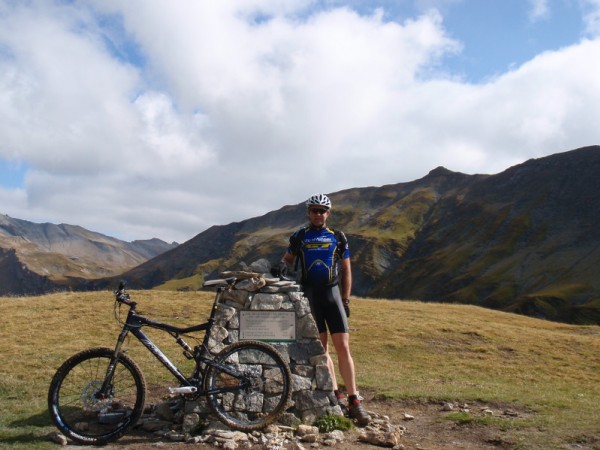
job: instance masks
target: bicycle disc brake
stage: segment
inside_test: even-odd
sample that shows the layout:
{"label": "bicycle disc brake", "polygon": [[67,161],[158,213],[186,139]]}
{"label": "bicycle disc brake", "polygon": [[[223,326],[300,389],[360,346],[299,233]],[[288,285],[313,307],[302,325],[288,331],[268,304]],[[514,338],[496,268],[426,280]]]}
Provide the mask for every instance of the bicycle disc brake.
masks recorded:
{"label": "bicycle disc brake", "polygon": [[102,386],[102,382],[98,380],[93,380],[86,385],[82,390],[81,399],[85,410],[94,412],[98,412],[107,407],[107,399],[101,399],[98,395]]}

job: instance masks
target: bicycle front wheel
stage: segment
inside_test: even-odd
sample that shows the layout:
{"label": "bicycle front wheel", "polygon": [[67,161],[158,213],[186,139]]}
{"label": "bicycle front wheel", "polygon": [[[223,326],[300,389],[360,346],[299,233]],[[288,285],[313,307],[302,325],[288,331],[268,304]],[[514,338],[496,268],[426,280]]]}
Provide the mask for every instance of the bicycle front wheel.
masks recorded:
{"label": "bicycle front wheel", "polygon": [[291,395],[291,373],[288,365],[272,346],[259,341],[238,341],[222,350],[207,368],[204,380],[204,388],[207,393],[208,402],[212,410],[223,423],[234,429],[242,431],[251,431],[261,429],[276,420],[285,410]]}
{"label": "bicycle front wheel", "polygon": [[100,445],[120,438],[140,417],[143,411],[146,386],[142,373],[133,360],[123,354],[119,357],[107,390],[103,393],[102,389],[107,373],[107,369],[114,354],[113,350],[106,348],[94,348],[77,353],[62,364],[51,381],[48,397],[49,412],[54,423],[67,437],[84,444]]}

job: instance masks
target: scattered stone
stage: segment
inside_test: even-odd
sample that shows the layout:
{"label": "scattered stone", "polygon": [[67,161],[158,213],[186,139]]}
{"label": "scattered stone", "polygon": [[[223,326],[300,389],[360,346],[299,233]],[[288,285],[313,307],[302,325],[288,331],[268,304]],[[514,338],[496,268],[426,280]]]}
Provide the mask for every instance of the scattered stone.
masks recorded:
{"label": "scattered stone", "polygon": [[453,404],[449,402],[445,402],[442,407],[442,411],[453,411],[454,409],[454,404]]}
{"label": "scattered stone", "polygon": [[[204,444],[228,450],[249,449],[260,448],[260,450],[282,450],[286,449],[303,450],[310,448],[316,449],[325,447],[342,448],[347,436],[343,431],[337,430],[321,434],[316,426],[301,424],[296,427],[273,424],[261,431],[254,431],[247,433],[231,430],[219,423],[214,422],[204,429],[202,435],[192,436],[176,427],[169,431],[161,433],[161,437],[170,442],[184,442],[190,444]],[[400,439],[406,430],[404,427],[392,424],[389,417],[371,412],[373,419],[370,424],[358,435],[358,441],[381,447],[401,449]],[[184,420],[196,419],[188,417],[195,414],[188,414]]]}
{"label": "scattered stone", "polygon": [[300,439],[301,442],[310,443],[316,443],[318,439],[318,434],[306,434],[308,435],[301,436]]}
{"label": "scattered stone", "polygon": [[171,408],[171,406],[169,402],[163,402],[159,404],[158,404],[154,412],[155,415],[158,419],[166,421],[173,421],[174,417],[174,414]]}
{"label": "scattered stone", "polygon": [[314,426],[304,425],[299,425],[296,431],[296,435],[301,437],[306,435],[315,434],[319,434],[319,430],[318,427]]}
{"label": "scattered stone", "polygon": [[371,411],[369,411],[372,419],[367,427],[361,431],[358,437],[359,441],[382,447],[387,447],[400,448],[400,440],[402,436],[406,431],[406,428],[402,426],[392,424],[389,417],[381,415]]}
{"label": "scattered stone", "polygon": [[67,446],[68,442],[67,438],[61,433],[57,431],[55,431],[50,433],[45,437],[49,440],[53,442],[62,446]]}
{"label": "scattered stone", "polygon": [[403,416],[403,420],[407,421],[411,421],[415,419],[414,416],[411,415],[407,413],[404,413]]}
{"label": "scattered stone", "polygon": [[345,439],[344,433],[340,430],[335,430],[326,434],[326,439],[330,439],[335,441],[340,442],[344,441]]}
{"label": "scattered stone", "polygon": [[270,294],[266,293],[259,293],[254,295],[251,303],[250,310],[280,310],[285,297],[281,294],[275,293]]}
{"label": "scattered stone", "polygon": [[362,431],[359,437],[359,441],[368,443],[373,445],[385,447],[394,447],[398,445],[401,437],[404,432],[401,428],[396,428],[391,431],[372,430],[368,430]]}
{"label": "scattered stone", "polygon": [[226,278],[235,277],[238,281],[239,284],[239,280],[243,280],[251,278],[258,278],[263,276],[263,274],[262,273],[246,271],[225,271],[220,273],[221,278]]}
{"label": "scattered stone", "polygon": [[240,281],[235,284],[235,289],[248,291],[253,292],[257,291],[266,285],[266,281],[262,277],[258,278],[254,277],[253,278],[245,279]]}
{"label": "scattered stone", "polygon": [[185,442],[186,438],[185,434],[171,430],[167,433],[165,435],[166,438],[173,442]]}
{"label": "scattered stone", "polygon": [[200,423],[200,418],[199,414],[195,413],[186,414],[183,418],[182,427],[182,431],[187,434],[191,434],[199,427]]}
{"label": "scattered stone", "polygon": [[302,423],[299,417],[298,417],[294,414],[285,412],[287,413],[282,414],[278,421],[280,423],[283,425],[291,427],[295,427],[301,424]]}
{"label": "scattered stone", "polygon": [[151,432],[156,432],[165,429],[171,426],[172,422],[163,420],[156,418],[146,418],[141,422],[141,427],[144,431]]}
{"label": "scattered stone", "polygon": [[262,258],[250,264],[248,268],[249,271],[257,272],[262,274],[269,273],[271,269],[271,265],[269,261],[264,258]]}
{"label": "scattered stone", "polygon": [[208,439],[208,437],[206,436],[193,436],[184,441],[188,444],[196,444],[205,443]]}
{"label": "scattered stone", "polygon": [[222,448],[225,450],[236,450],[238,447],[237,443],[235,441],[231,440],[226,440],[226,441],[222,443]]}

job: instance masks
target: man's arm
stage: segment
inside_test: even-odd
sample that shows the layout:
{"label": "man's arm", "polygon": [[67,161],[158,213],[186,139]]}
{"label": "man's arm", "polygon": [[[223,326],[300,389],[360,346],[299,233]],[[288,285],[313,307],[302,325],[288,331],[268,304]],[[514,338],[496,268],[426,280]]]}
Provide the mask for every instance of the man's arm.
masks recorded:
{"label": "man's arm", "polygon": [[277,272],[272,272],[275,274],[280,277],[284,277],[287,276],[288,270],[291,266],[294,260],[294,258],[293,254],[289,252],[289,249],[283,256],[280,261],[277,268]]}
{"label": "man's arm", "polygon": [[293,263],[294,259],[294,258],[293,254],[288,251],[286,251],[286,252],[282,258],[281,261],[286,263],[286,264],[290,265]]}
{"label": "man's arm", "polygon": [[340,276],[341,284],[341,293],[342,299],[349,299],[350,295],[351,295],[352,281],[351,265],[350,258],[346,258],[341,260],[341,278]]}

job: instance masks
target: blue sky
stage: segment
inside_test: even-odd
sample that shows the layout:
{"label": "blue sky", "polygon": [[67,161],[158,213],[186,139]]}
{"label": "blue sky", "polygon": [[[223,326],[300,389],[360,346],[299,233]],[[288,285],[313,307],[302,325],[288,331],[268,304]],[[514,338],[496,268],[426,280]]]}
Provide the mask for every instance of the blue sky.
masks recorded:
{"label": "blue sky", "polygon": [[154,238],[184,242],[212,225],[247,219],[304,199],[315,192],[330,193],[347,188],[413,181],[438,166],[465,173],[496,173],[526,160],[599,143],[600,79],[600,0],[231,0],[223,2],[193,0],[119,1],[0,0],[0,213],[26,220],[74,224],[126,240]]}
{"label": "blue sky", "polygon": [[24,188],[24,179],[27,169],[23,164],[16,163],[9,160],[5,160],[0,162],[0,182],[3,187],[11,189],[20,188]]}
{"label": "blue sky", "polygon": [[531,4],[523,0],[488,1],[463,2],[448,10],[443,22],[451,36],[464,44],[461,54],[449,57],[447,63],[450,71],[463,75],[467,81],[480,82],[503,73],[526,62],[542,52],[556,50],[576,43],[581,39],[583,26],[581,9],[574,2],[562,1],[554,1],[545,16],[534,17]]}

